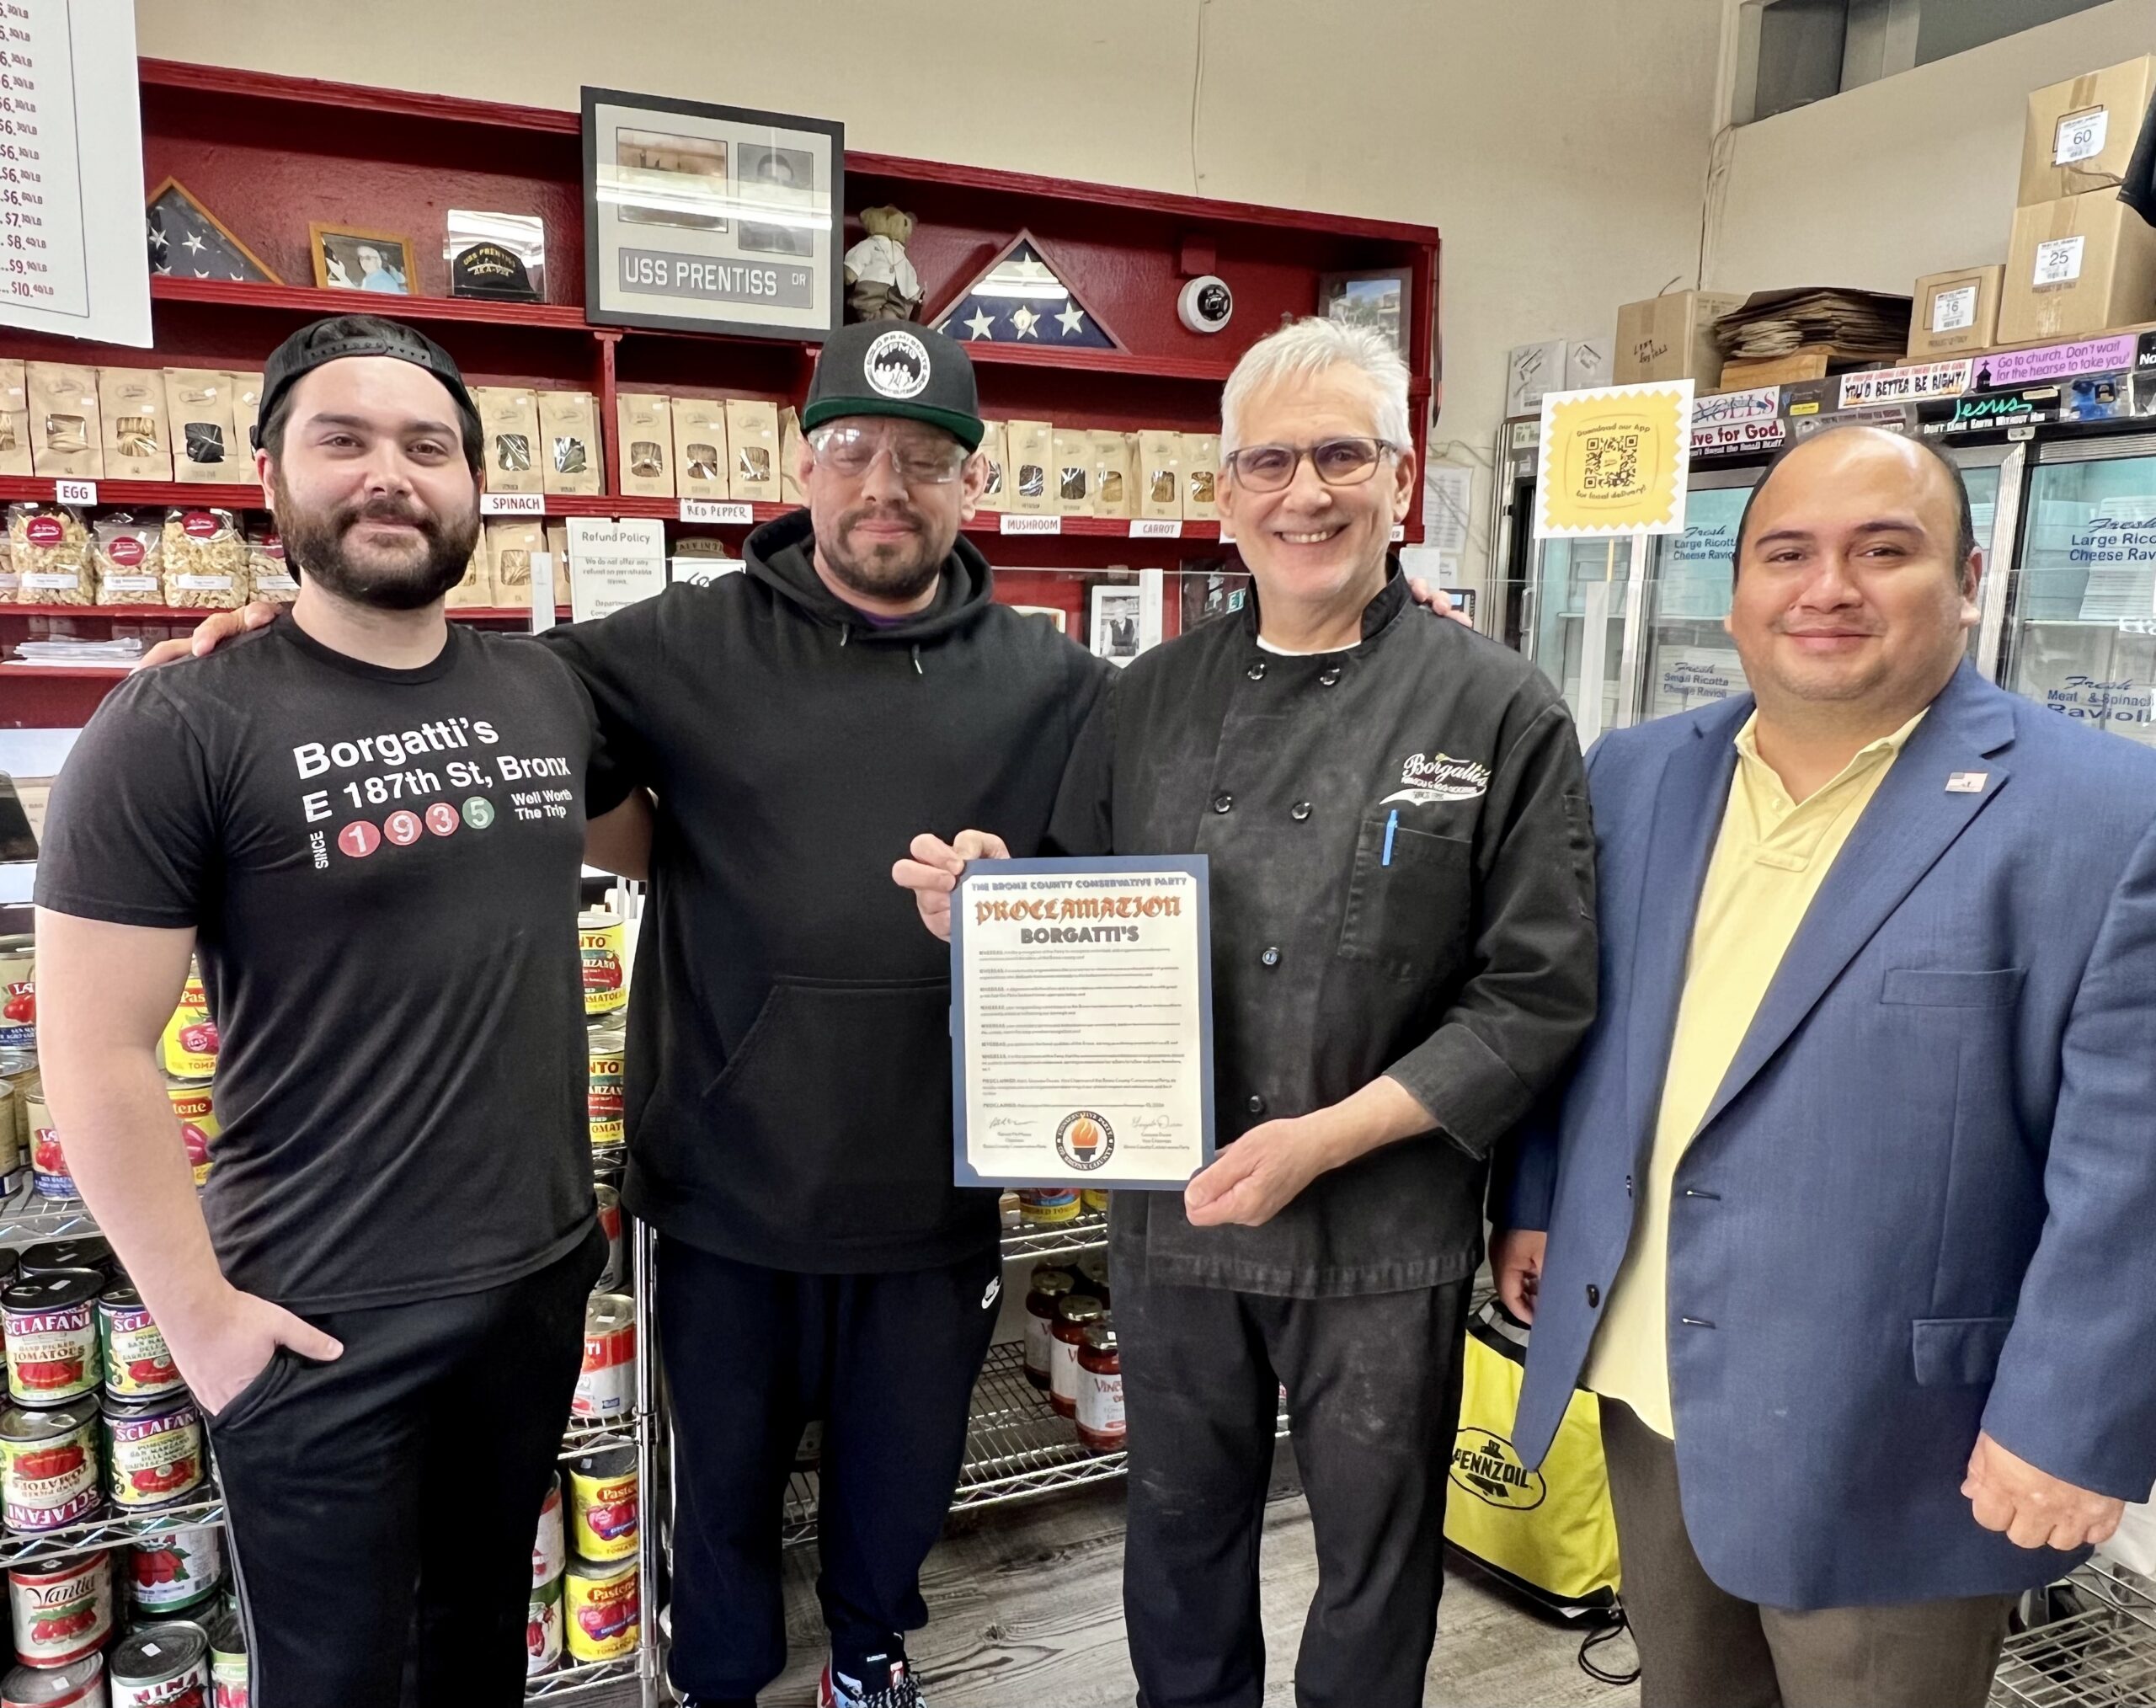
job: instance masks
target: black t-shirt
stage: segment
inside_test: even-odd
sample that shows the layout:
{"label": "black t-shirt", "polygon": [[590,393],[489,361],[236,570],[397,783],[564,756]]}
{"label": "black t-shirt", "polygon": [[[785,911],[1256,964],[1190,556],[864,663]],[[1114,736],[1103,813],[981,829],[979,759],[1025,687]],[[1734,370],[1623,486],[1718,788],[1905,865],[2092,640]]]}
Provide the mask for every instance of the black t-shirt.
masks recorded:
{"label": "black t-shirt", "polygon": [[453,627],[440,656],[416,670],[379,669],[321,647],[287,616],[210,656],[133,675],[111,692],[81,735],[52,792],[35,894],[40,907],[72,915],[150,928],[195,926],[210,1006],[221,1038],[214,1104],[221,1125],[204,1207],[221,1266],[233,1284],[299,1310],[346,1309],[478,1290],[532,1273],[574,1248],[593,1217],[576,907],[595,718],[588,695],[563,661],[528,639]]}

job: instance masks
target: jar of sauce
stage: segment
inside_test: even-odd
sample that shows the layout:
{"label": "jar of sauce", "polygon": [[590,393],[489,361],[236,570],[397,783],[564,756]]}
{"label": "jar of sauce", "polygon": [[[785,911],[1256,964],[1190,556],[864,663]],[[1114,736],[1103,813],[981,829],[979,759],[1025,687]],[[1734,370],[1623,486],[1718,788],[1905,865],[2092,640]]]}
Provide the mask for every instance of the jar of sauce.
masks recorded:
{"label": "jar of sauce", "polygon": [[1090,1293],[1112,1309],[1109,1260],[1107,1252],[1096,1251],[1084,1253],[1077,1260],[1076,1271],[1079,1279],[1078,1290]]}
{"label": "jar of sauce", "polygon": [[1054,1410],[1063,1417],[1075,1419],[1080,1374],[1077,1358],[1087,1329],[1102,1321],[1107,1313],[1099,1300],[1089,1295],[1073,1294],[1061,1299],[1052,1332],[1049,1401]]}
{"label": "jar of sauce", "polygon": [[1037,1389],[1045,1391],[1050,1388],[1050,1360],[1054,1344],[1051,1333],[1059,1301],[1075,1290],[1075,1276],[1070,1271],[1056,1265],[1043,1263],[1034,1268],[1025,1307],[1027,1316],[1022,1361],[1026,1377]]}
{"label": "jar of sauce", "polygon": [[1123,1450],[1128,1441],[1118,1338],[1110,1316],[1107,1316],[1087,1329],[1077,1354],[1078,1373],[1076,1432],[1081,1444],[1097,1454]]}

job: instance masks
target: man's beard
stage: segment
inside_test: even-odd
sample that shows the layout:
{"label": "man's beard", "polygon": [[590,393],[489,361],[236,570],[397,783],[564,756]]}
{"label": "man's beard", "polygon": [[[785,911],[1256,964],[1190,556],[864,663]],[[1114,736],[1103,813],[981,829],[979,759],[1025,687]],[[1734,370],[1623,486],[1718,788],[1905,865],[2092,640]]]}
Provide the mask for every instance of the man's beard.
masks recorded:
{"label": "man's beard", "polygon": [[[831,573],[845,587],[863,596],[898,602],[915,599],[936,584],[956,539],[955,529],[948,538],[937,539],[922,517],[907,506],[875,504],[857,506],[842,512],[830,536],[818,536],[817,548]],[[850,536],[852,527],[873,516],[908,521],[915,531],[910,536],[857,550]]]}
{"label": "man's beard", "polygon": [[[435,602],[462,581],[478,538],[480,524],[476,509],[447,522],[415,502],[383,497],[312,512],[296,504],[280,471],[273,480],[275,518],[289,559],[301,574],[334,595],[355,604],[392,611],[414,611]],[[369,521],[403,522],[418,530],[420,551],[400,554],[400,561],[385,564],[363,561],[346,548],[347,536],[355,526]]]}

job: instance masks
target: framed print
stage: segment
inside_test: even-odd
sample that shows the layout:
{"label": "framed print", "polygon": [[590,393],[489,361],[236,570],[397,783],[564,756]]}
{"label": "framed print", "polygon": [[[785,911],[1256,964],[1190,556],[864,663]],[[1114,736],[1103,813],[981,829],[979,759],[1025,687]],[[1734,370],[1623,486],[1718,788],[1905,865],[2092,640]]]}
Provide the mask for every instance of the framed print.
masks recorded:
{"label": "framed print", "polygon": [[821,342],[842,323],[845,129],[841,122],[586,87],[583,91],[587,318],[595,323],[659,328]]}
{"label": "framed print", "polygon": [[1407,305],[1411,299],[1411,275],[1406,268],[1321,275],[1319,291],[1319,312],[1328,319],[1345,324],[1371,327],[1384,334],[1403,360],[1408,359]]}
{"label": "framed print", "polygon": [[152,272],[160,275],[228,280],[232,282],[281,284],[281,279],[178,180],[168,177],[152,193],[147,205],[147,233]]}
{"label": "framed print", "polygon": [[1143,650],[1141,590],[1134,584],[1097,585],[1091,589],[1089,634],[1090,651],[1119,667],[1126,665]]}
{"label": "framed print", "polygon": [[315,285],[322,288],[354,290],[395,296],[414,296],[414,262],[410,239],[401,235],[368,232],[348,227],[313,222],[309,227]]}

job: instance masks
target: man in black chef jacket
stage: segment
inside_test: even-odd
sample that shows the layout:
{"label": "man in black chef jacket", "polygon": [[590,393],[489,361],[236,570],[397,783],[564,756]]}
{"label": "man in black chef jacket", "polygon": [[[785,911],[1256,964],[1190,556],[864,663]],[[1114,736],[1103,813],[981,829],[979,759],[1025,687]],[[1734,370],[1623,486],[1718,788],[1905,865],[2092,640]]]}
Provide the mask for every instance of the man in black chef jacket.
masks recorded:
{"label": "man in black chef jacket", "polygon": [[[1416,491],[1405,366],[1377,334],[1308,319],[1264,339],[1239,363],[1224,395],[1220,512],[1257,583],[1251,605],[1134,660],[1078,738],[1050,830],[1050,851],[1209,857],[1219,1155],[1182,1193],[1118,1193],[1111,1239],[1131,1452],[1124,1613],[1142,1708],[1257,1708],[1264,1689],[1257,1551],[1281,1386],[1284,1385],[1321,1568],[1295,1674],[1299,1708],[1409,1708],[1420,1704],[1434,1631],[1466,1294],[1481,1256],[1486,1162],[1493,1144],[1556,1079],[1595,1010],[1593,851],[1578,739],[1556,693],[1518,654],[1415,611],[1387,542]],[[942,933],[961,855],[1001,853],[990,826],[947,843],[923,836],[895,873]]]}

